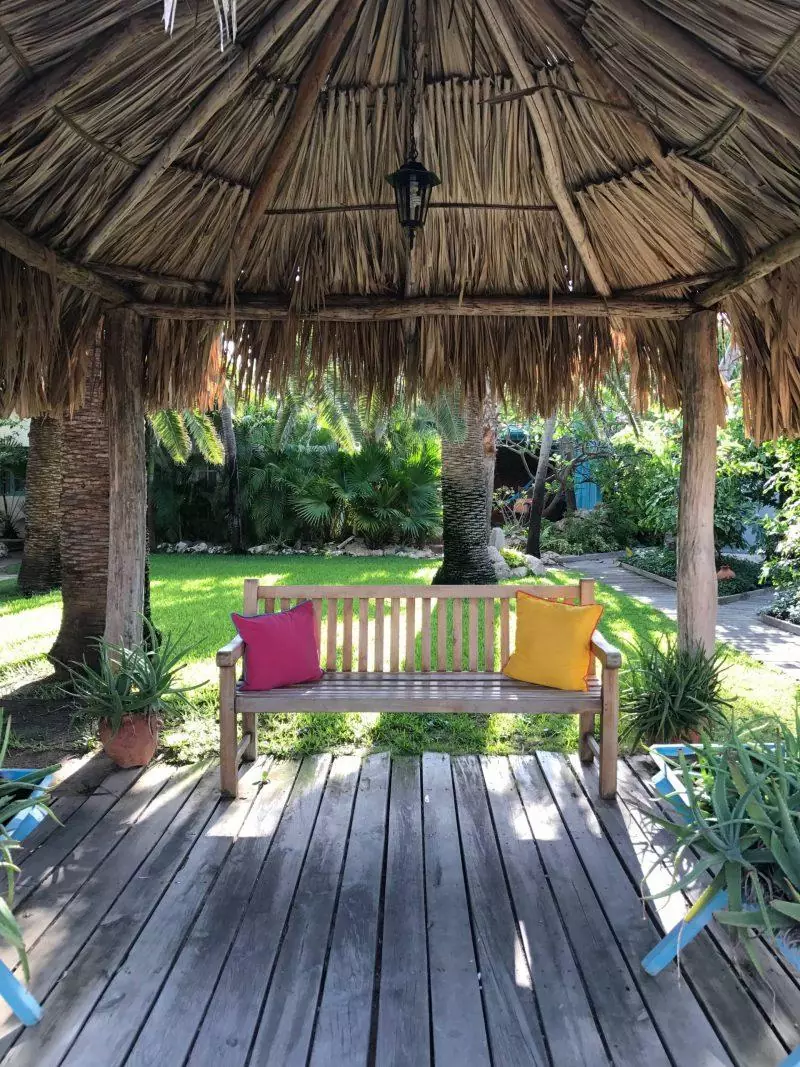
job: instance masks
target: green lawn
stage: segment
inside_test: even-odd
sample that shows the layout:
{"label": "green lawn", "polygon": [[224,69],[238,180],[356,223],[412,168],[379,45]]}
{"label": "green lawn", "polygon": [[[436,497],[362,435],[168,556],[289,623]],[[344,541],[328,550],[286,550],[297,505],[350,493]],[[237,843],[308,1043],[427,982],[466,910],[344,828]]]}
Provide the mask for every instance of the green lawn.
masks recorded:
{"label": "green lawn", "polygon": [[[181,722],[168,722],[164,737],[166,750],[179,759],[195,758],[216,749],[214,654],[234,633],[229,614],[241,608],[243,578],[260,576],[269,584],[384,584],[429,583],[437,566],[433,562],[387,557],[366,558],[154,556],[152,562],[152,599],[155,622],[162,629],[186,634],[193,647],[186,676],[191,683],[203,683],[194,695],[192,712]],[[326,715],[280,715],[260,717],[263,749],[278,754],[377,747],[415,753],[425,750],[511,752],[535,748],[572,749],[577,743],[577,720],[570,716],[406,716],[376,712],[368,714]],[[0,696],[49,673],[45,656],[59,624],[60,599],[57,593],[28,599],[17,596],[13,582],[0,585]],[[793,707],[798,687],[785,675],[763,666],[744,654],[732,651],[726,684],[739,716],[768,712],[787,714]],[[600,630],[625,651],[640,636],[654,638],[674,630],[674,624],[658,611],[601,585],[596,595],[605,608]],[[575,574],[553,571],[551,581],[574,582]]]}

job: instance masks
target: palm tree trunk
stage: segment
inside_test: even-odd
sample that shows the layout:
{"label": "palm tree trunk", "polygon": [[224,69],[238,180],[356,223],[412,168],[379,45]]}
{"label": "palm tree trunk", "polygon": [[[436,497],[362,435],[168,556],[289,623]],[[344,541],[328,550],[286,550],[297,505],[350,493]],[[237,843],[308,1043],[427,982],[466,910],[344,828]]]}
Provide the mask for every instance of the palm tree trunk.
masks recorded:
{"label": "palm tree trunk", "polygon": [[25,595],[48,591],[58,586],[61,579],[60,544],[61,530],[61,481],[62,422],[59,417],[41,416],[31,420],[29,436],[29,449],[26,475],[25,524],[25,543],[18,580],[19,591]]}
{"label": "palm tree trunk", "polygon": [[226,400],[220,408],[221,428],[225,456],[224,466],[228,498],[228,518],[229,538],[232,553],[242,553],[244,549],[242,534],[241,503],[240,499],[237,448],[236,438],[233,423],[233,412]]}
{"label": "palm tree trunk", "polygon": [[484,419],[483,442],[485,475],[487,484],[486,503],[486,532],[487,544],[491,528],[495,473],[497,450],[497,442],[499,415],[497,402],[493,393],[488,392],[484,402]]}
{"label": "palm tree trunk", "polygon": [[496,579],[487,544],[487,490],[486,459],[484,449],[484,415],[482,403],[476,397],[467,397],[464,402],[463,415],[466,431],[462,443],[455,444],[442,439],[442,492],[444,560],[434,580],[434,584],[475,584],[494,583]]}
{"label": "palm tree trunk", "polygon": [[60,630],[49,657],[56,665],[94,658],[91,640],[102,636],[105,628],[108,575],[109,531],[109,434],[103,405],[100,342],[99,336],[94,348],[91,368],[88,372],[83,407],[64,420],[62,453],[61,554],[63,614]]}
{"label": "palm tree trunk", "polygon": [[542,519],[544,508],[547,473],[552,446],[556,422],[556,412],[545,420],[533,488],[526,550],[527,554],[540,558],[541,554],[540,540]]}

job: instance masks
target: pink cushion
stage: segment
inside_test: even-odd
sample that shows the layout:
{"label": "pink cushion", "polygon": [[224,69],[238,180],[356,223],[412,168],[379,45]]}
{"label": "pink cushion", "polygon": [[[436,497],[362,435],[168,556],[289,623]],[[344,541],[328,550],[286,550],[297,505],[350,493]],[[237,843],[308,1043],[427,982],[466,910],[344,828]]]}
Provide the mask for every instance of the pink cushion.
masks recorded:
{"label": "pink cushion", "polygon": [[315,627],[315,614],[312,602],[307,602],[285,611],[251,617],[232,614],[232,619],[245,644],[243,691],[263,691],[322,678]]}

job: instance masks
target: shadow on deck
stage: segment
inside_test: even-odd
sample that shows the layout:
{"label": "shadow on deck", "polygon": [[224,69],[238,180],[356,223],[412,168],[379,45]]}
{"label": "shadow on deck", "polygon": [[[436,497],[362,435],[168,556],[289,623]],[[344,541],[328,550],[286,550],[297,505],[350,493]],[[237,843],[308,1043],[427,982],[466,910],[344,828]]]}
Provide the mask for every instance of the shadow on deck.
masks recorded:
{"label": "shadow on deck", "polygon": [[650,893],[668,884],[659,840],[636,805],[646,794],[636,765],[620,764],[620,802],[599,802],[597,772],[561,754],[520,757],[312,757],[250,766],[238,801],[219,800],[214,766],[176,769],[158,763],[145,771],[115,771],[89,795],[61,807],[65,825],[38,830],[22,863],[17,906],[30,948],[33,992],[45,1005],[42,1023],[25,1031],[6,1013],[0,1037],[3,1065],[95,1067],[175,1065],[345,1067],[349,1065],[496,1067],[627,1065],[774,1067],[800,1039],[800,986],[765,945],[761,950],[766,980],[733,965],[731,945],[718,925],[682,950],[681,964],[654,980],[641,971],[639,960],[686,910],[687,899],[643,903],[638,889],[645,871]]}

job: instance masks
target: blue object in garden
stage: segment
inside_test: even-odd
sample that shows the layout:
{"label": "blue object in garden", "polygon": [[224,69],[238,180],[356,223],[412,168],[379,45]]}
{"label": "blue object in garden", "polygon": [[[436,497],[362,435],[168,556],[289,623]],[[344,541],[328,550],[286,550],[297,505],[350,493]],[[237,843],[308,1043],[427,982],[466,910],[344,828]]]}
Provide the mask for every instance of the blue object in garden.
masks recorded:
{"label": "blue object in garden", "polygon": [[[23,1025],[30,1026],[38,1023],[42,1015],[42,1008],[38,1002],[7,966],[0,961],[0,994]],[[10,837],[21,842],[35,829],[47,814],[43,805],[36,802],[44,796],[47,788],[52,783],[53,775],[43,779],[31,792],[31,804],[11,819],[5,828]],[[23,779],[32,770],[21,768],[1,768],[0,777],[11,781]]]}
{"label": "blue object in garden", "polygon": [[[42,804],[35,802],[45,795],[47,789],[52,783],[52,775],[45,777],[31,792],[31,806],[18,813],[6,826],[7,833],[17,841],[21,841],[31,833],[47,815],[46,811]],[[32,769],[4,768],[0,770],[0,778],[12,781],[19,780],[32,773]]]}
{"label": "blue object in garden", "polygon": [[587,460],[576,466],[574,473],[574,488],[576,504],[576,508],[580,510],[592,510],[600,503],[601,495],[599,487],[592,479],[591,466]]}
{"label": "blue object in garden", "polygon": [[[725,910],[728,906],[728,891],[721,890],[702,905],[700,900],[688,911],[686,916],[642,959],[642,967],[648,974],[655,976],[662,972],[678,955],[681,948],[692,941],[712,920],[716,912]],[[661,796],[670,802],[684,821],[690,812],[683,800],[684,788],[674,770],[667,765],[665,758],[674,758],[681,754],[688,756],[695,754],[695,748],[689,745],[675,744],[652,745],[650,751],[659,768],[658,772],[651,781]],[[787,961],[796,971],[800,972],[800,950],[788,943],[784,937],[778,936],[775,942],[778,949]],[[776,1067],[800,1067],[800,1046],[798,1046]],[[757,910],[757,906],[742,904],[745,910]]]}

